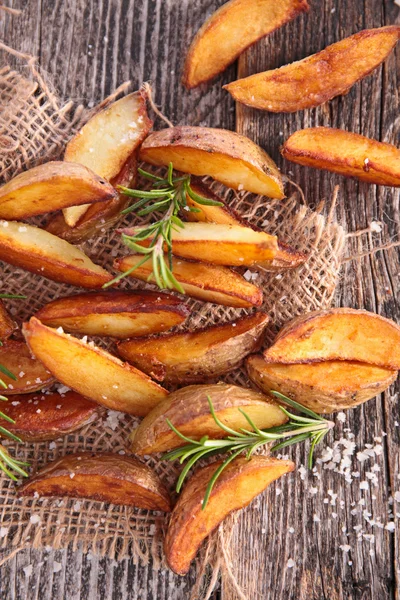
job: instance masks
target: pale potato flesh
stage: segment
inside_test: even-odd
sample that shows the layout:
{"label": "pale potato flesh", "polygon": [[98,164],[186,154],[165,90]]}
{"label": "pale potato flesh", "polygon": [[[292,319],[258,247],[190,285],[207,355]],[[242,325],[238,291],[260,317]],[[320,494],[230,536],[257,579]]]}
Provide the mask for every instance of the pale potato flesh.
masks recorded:
{"label": "pale potato flesh", "polygon": [[397,187],[400,187],[400,150],[391,144],[384,143],[347,131],[326,127],[320,127],[301,130],[295,133],[286,141],[281,150],[283,156],[293,162],[303,165],[326,170],[372,183]]}
{"label": "pale potato flesh", "polygon": [[383,62],[396,44],[400,35],[400,27],[394,25],[375,29],[364,30],[327,47],[318,53],[280,68],[255,74],[228,84],[224,86],[237,101],[249,106],[272,112],[293,112],[318,106],[339,95],[346,94],[355,83],[366,76]]}
{"label": "pale potato flesh", "polygon": [[95,203],[108,201],[116,197],[117,193],[111,184],[81,164],[55,161],[40,165],[18,175],[0,188],[0,218],[9,219],[22,219],[62,209],[70,206]]}
{"label": "pale potato flesh", "polygon": [[18,380],[14,380],[1,372],[0,377],[8,386],[6,390],[2,390],[1,394],[6,393],[7,395],[25,394],[39,390],[48,386],[54,382],[54,377],[37,358],[33,357],[28,347],[24,341],[20,341],[9,339],[0,346],[0,364],[7,368]]}
{"label": "pale potato flesh", "polygon": [[347,308],[339,308],[309,313],[290,322],[279,334],[274,344],[264,352],[265,359],[271,363],[295,364],[337,360],[357,361],[393,370],[400,370],[400,327],[395,322],[370,312]]}
{"label": "pale potato flesh", "polygon": [[32,496],[37,494],[41,497],[48,496],[57,496],[88,499],[120,505],[134,506],[151,510],[159,510],[167,512],[171,511],[171,500],[168,492],[159,478],[149,467],[134,457],[112,454],[105,454],[80,453],[68,455],[48,464],[40,470],[18,489],[18,493],[22,496]]}
{"label": "pale potato flesh", "polygon": [[188,386],[171,393],[167,398],[148,414],[136,430],[131,434],[132,452],[139,455],[143,455],[161,452],[182,446],[186,443],[167,425],[167,419],[183,434],[198,441],[206,434],[212,439],[225,438],[228,434],[216,424],[211,414],[207,396],[211,398],[216,415],[225,425],[237,431],[242,427],[251,431],[251,427],[239,409],[243,410],[252,420],[258,428],[264,429],[284,424],[287,420],[286,416],[276,403],[259,392],[233,385],[218,383],[220,384],[197,385]]}
{"label": "pale potato flesh", "polygon": [[91,335],[101,335],[124,339],[133,336],[144,336],[154,333],[165,331],[182,323],[190,312],[180,300],[169,294],[146,291],[129,292],[115,291],[80,294],[57,299],[47,304],[38,311],[35,316],[46,325],[54,327],[60,327],[69,332],[76,332]]}
{"label": "pale potato flesh", "polygon": [[[82,164],[90,168],[96,173],[109,181],[113,179],[119,174],[127,160],[136,150],[152,126],[146,111],[146,96],[144,92],[135,92],[114,102],[108,107],[95,114],[86,124],[70,141],[67,145],[63,161],[70,161]],[[63,210],[66,223],[72,227],[76,224],[86,211],[89,206],[81,206]]]}
{"label": "pale potato flesh", "polygon": [[93,263],[81,250],[56,236],[42,229],[18,221],[0,221],[0,260],[56,281],[88,288],[100,288],[112,279],[111,275],[101,267]]}
{"label": "pale potato flesh", "polygon": [[143,338],[136,338],[118,343],[118,351],[121,356],[157,380],[172,383],[199,383],[219,376],[240,367],[245,356],[261,347],[263,335],[269,319],[267,315],[259,312],[230,323],[212,326],[190,332],[181,332]]}
{"label": "pale potato flesh", "polygon": [[195,37],[189,49],[184,69],[183,82],[188,89],[195,87],[213,78],[221,72],[230,64],[248,47],[261,38],[269,34],[309,8],[307,0],[282,0],[278,2],[274,0],[231,0],[224,4],[208,18]]}
{"label": "pale potato flesh", "polygon": [[214,485],[206,508],[202,511],[202,503],[209,480],[220,465],[222,460],[197,470],[185,486],[172,513],[167,532],[164,545],[164,550],[168,565],[177,574],[184,575],[189,571],[190,565],[205,538],[232,512],[245,507],[258,495],[264,491],[273,481],[294,470],[294,463],[288,460],[279,460],[264,456],[253,456],[249,461],[244,457],[237,457],[226,467]]}
{"label": "pale potato flesh", "polygon": [[29,322],[24,324],[23,331],[27,342],[32,352],[60,382],[88,398],[108,408],[137,416],[144,416],[162,400],[167,396],[168,392],[153,381],[143,373],[100,348],[73,337],[58,330],[52,329],[44,325],[37,319],[32,317]]}
{"label": "pale potato flesh", "polygon": [[[172,257],[172,268],[174,276],[181,285],[187,295],[204,301],[227,306],[249,308],[262,305],[262,292],[258,287],[244,279],[241,275],[226,267],[219,266],[197,262],[193,262]],[[137,254],[117,259],[114,264],[114,268],[121,272],[125,272],[134,267],[143,259],[143,255]],[[131,273],[130,277],[145,281],[152,281],[152,268],[151,261],[148,261]]]}
{"label": "pale potato flesh", "polygon": [[[199,212],[182,211],[182,215],[186,221],[195,222],[216,223],[238,225],[246,225],[245,221],[225,204],[222,206],[212,206],[200,204],[194,200],[187,194],[186,197],[187,206],[194,208]],[[191,189],[197,194],[208,199],[219,202],[224,201],[198,179],[191,177]]]}
{"label": "pale potato flesh", "polygon": [[273,363],[267,363],[260,354],[248,357],[246,364],[249,377],[263,392],[268,393],[273,390],[278,391],[318,413],[325,413],[354,407],[376,396],[388,388],[397,379],[397,371],[374,366],[369,364],[351,361],[330,361],[307,364],[294,364],[290,365]]}
{"label": "pale potato flesh", "polygon": [[283,185],[280,173],[275,164],[265,151],[248,138],[234,132],[226,130],[202,127],[182,126],[164,129],[150,134],[143,143],[140,149],[140,159],[157,166],[167,165],[172,162],[176,170],[199,176],[209,175],[227,186],[236,189],[243,189],[258,194],[280,199],[284,197]]}

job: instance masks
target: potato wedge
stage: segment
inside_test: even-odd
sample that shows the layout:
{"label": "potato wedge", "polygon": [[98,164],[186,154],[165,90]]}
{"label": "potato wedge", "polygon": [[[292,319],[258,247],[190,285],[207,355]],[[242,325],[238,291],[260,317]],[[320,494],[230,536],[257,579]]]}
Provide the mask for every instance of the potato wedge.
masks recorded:
{"label": "potato wedge", "polygon": [[69,332],[76,332],[91,335],[102,335],[125,339],[131,336],[145,336],[152,333],[162,332],[182,323],[190,313],[189,309],[177,298],[169,294],[142,290],[129,292],[115,291],[88,293],[75,295],[58,299],[47,304],[38,311],[35,316],[46,325],[53,327],[60,327]]}
{"label": "potato wedge", "polygon": [[291,321],[279,334],[274,344],[264,352],[264,358],[270,363],[296,364],[301,363],[312,363],[326,361],[356,361],[393,370],[400,370],[400,327],[392,321],[381,316],[367,311],[348,308],[338,308],[322,311],[312,312]]}
{"label": "potato wedge", "polygon": [[280,173],[275,164],[265,151],[248,138],[234,132],[226,130],[202,127],[182,126],[164,129],[150,134],[143,143],[140,149],[140,159],[157,166],[167,165],[172,162],[176,170],[200,176],[209,175],[229,187],[236,189],[242,189],[273,198],[283,199],[284,195],[282,179]]}
{"label": "potato wedge", "polygon": [[375,29],[364,30],[329,46],[318,53],[280,68],[260,73],[235,81],[224,86],[236,101],[252,107],[272,112],[293,112],[318,106],[339,95],[346,94],[355,83],[368,75],[385,60],[396,44],[400,35],[400,27],[394,25]]}
{"label": "potato wedge", "polygon": [[56,281],[87,288],[100,288],[112,279],[111,275],[101,267],[95,264],[78,248],[42,229],[23,223],[15,221],[0,221],[0,260]]}
{"label": "potato wedge", "polygon": [[306,166],[323,169],[349,177],[355,177],[361,180],[380,185],[400,187],[400,150],[391,144],[384,143],[347,131],[326,127],[318,127],[297,131],[286,141],[281,150],[282,156],[291,161]]}
{"label": "potato wedge", "polygon": [[[116,223],[121,217],[121,211],[125,209],[131,202],[131,198],[117,192],[116,198],[106,202],[91,204],[80,218],[74,227],[70,227],[66,222],[62,212],[57,213],[48,222],[45,228],[49,232],[70,242],[76,244],[80,243],[90,238],[96,234],[102,234]],[[134,154],[127,162],[118,176],[110,182],[115,188],[119,185],[135,188],[137,176],[137,160]]]}
{"label": "potato wedge", "polygon": [[28,347],[24,341],[18,341],[9,339],[0,346],[0,364],[7,368],[17,379],[17,381],[0,372],[0,377],[8,386],[6,391],[7,395],[24,394],[37,391],[42,389],[54,382],[54,378],[52,375],[39,360],[33,357]]}
{"label": "potato wedge", "polygon": [[[172,232],[172,251],[175,256],[191,260],[198,260],[212,264],[230,266],[251,266],[260,265],[265,270],[273,271],[296,267],[305,262],[306,257],[285,245],[279,244],[278,237],[240,225],[230,225],[210,223],[187,223],[184,228],[175,228]],[[141,245],[149,245],[149,241],[145,240]],[[122,230],[129,235],[131,229]]]}
{"label": "potato wedge", "polygon": [[153,381],[143,373],[115,357],[102,349],[57,330],[45,326],[37,319],[32,317],[29,322],[24,324],[23,332],[31,350],[55,376],[57,380],[74,390],[108,408],[137,416],[144,416],[159,402],[167,396],[168,392]]}
{"label": "potato wedge", "polygon": [[[63,161],[70,161],[79,163],[88,167],[102,177],[111,182],[121,171],[126,162],[135,151],[151,129],[152,123],[148,117],[146,109],[146,95],[144,91],[139,91],[121,98],[93,116],[86,124],[70,141],[67,145]],[[66,224],[72,227],[76,225],[88,208],[88,206],[81,206],[63,210]]]}
{"label": "potato wedge", "polygon": [[212,439],[225,438],[228,434],[217,425],[211,414],[207,396],[211,398],[216,415],[226,425],[236,430],[240,428],[252,429],[239,409],[241,407],[260,429],[282,425],[288,420],[276,403],[262,394],[251,389],[247,389],[237,386],[220,383],[205,385],[193,385],[182,388],[172,393],[145,417],[137,429],[133,431],[130,437],[132,444],[132,452],[139,455],[144,455],[161,452],[185,445],[184,441],[167,425],[167,419],[183,434],[199,441],[206,434]]}
{"label": "potato wedge", "polygon": [[18,175],[0,188],[0,219],[22,219],[62,209],[70,206],[103,202],[116,198],[117,193],[112,185],[89,169],[80,164],[55,161],[42,164]]}
{"label": "potato wedge", "polygon": [[[187,205],[192,208],[195,208],[198,212],[182,211],[185,221],[196,222],[215,223],[247,226],[247,222],[243,219],[225,204],[222,206],[211,206],[198,203],[187,194],[186,197]],[[202,182],[200,178],[191,177],[191,187],[194,192],[203,197],[218,202],[224,201]]]}
{"label": "potato wedge", "polygon": [[171,512],[171,502],[168,491],[155,473],[146,465],[134,457],[129,457],[124,455],[82,453],[65,456],[47,465],[18,489],[20,496],[49,496],[78,497],[120,505],[134,506],[151,510],[157,510],[167,512]]}
{"label": "potato wedge", "polygon": [[90,400],[74,392],[70,391],[64,394],[54,393],[22,395],[13,396],[4,407],[5,414],[13,419],[16,423],[10,423],[0,418],[0,425],[19,437],[24,441],[36,442],[40,441],[53,440],[71,433],[96,420],[99,416],[99,406]]}
{"label": "potato wedge", "polygon": [[265,394],[273,390],[278,391],[318,413],[327,413],[356,406],[376,396],[388,388],[397,379],[397,371],[352,361],[330,361],[308,364],[295,364],[291,365],[272,363],[267,363],[261,355],[252,355],[245,360],[249,377]]}
{"label": "potato wedge", "polygon": [[4,341],[10,337],[17,327],[15,322],[12,319],[8,313],[3,303],[0,298],[0,341],[4,342]]}
{"label": "potato wedge", "polygon": [[135,338],[118,343],[118,351],[121,357],[157,380],[169,383],[200,383],[228,372],[239,367],[245,356],[261,347],[264,332],[269,320],[268,316],[264,313],[259,312],[229,323],[211,326],[190,332],[181,332],[143,338]]}
{"label": "potato wedge", "polygon": [[195,37],[189,49],[185,64],[182,82],[188,90],[193,88],[213,78],[227,68],[245,49],[282,26],[303,12],[308,11],[309,7],[307,0],[282,0],[278,3],[274,0],[230,0],[224,4],[208,18]]}
{"label": "potato wedge", "polygon": [[188,572],[190,565],[203,541],[231,512],[245,507],[258,495],[264,491],[273,481],[294,470],[294,462],[287,460],[279,460],[264,456],[253,456],[249,461],[244,457],[237,457],[226,467],[215,483],[208,502],[206,508],[202,511],[202,502],[208,484],[212,476],[223,461],[213,463],[196,471],[184,488],[172,513],[167,532],[164,545],[164,551],[168,565],[175,573],[183,575]]}
{"label": "potato wedge", "polygon": [[[261,306],[263,297],[260,289],[229,268],[196,262],[186,261],[184,259],[172,258],[173,274],[188,295],[206,302],[212,302],[218,304],[240,308],[250,308],[254,306]],[[142,260],[143,255],[137,254],[118,258],[114,263],[114,268],[124,273],[136,266],[138,262]],[[130,276],[147,282],[152,277],[152,267],[150,262],[147,262],[133,271]]]}

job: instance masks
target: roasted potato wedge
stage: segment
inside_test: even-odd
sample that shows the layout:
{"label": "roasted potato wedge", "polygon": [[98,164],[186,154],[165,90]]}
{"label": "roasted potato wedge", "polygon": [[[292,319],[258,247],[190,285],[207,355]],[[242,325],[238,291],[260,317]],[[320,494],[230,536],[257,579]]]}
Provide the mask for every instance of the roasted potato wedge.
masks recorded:
{"label": "roasted potato wedge", "polygon": [[15,221],[0,221],[0,260],[56,281],[87,288],[100,288],[112,279],[111,275],[101,267],[95,264],[79,249],[45,230],[23,223]]}
{"label": "roasted potato wedge", "polygon": [[293,112],[318,106],[339,95],[346,94],[355,83],[368,75],[385,60],[396,44],[400,35],[400,27],[395,25],[374,29],[364,30],[329,46],[318,53],[301,60],[277,69],[255,74],[228,84],[223,87],[239,102],[252,107],[273,112]]}
{"label": "roasted potato wedge", "polygon": [[196,193],[204,198],[223,203],[223,206],[208,205],[200,204],[194,200],[187,194],[186,196],[187,206],[194,208],[199,212],[182,211],[186,221],[194,222],[217,223],[223,224],[240,225],[246,226],[247,224],[244,220],[224,203],[222,199],[203,183],[200,178],[191,177],[191,189]]}
{"label": "roasted potato wedge", "polygon": [[264,352],[264,358],[270,363],[296,364],[301,363],[312,363],[326,361],[355,361],[393,370],[400,370],[400,327],[392,321],[381,316],[367,311],[348,308],[338,308],[322,311],[312,312],[291,321],[279,334],[274,344]]}
{"label": "roasted potato wedge", "polygon": [[354,177],[374,184],[400,187],[400,150],[391,144],[384,143],[347,131],[325,127],[318,127],[297,131],[286,141],[281,150],[282,155],[288,160],[302,165],[331,171],[349,177]]}
{"label": "roasted potato wedge", "polygon": [[[261,306],[263,297],[260,289],[229,268],[196,262],[186,261],[184,259],[172,258],[172,264],[173,274],[188,295],[206,302],[212,302],[218,304],[240,308],[250,308],[254,306]],[[114,263],[114,268],[122,272],[128,271],[137,265],[144,257],[139,254],[118,258]],[[143,281],[150,281],[152,274],[151,262],[147,262],[133,271],[130,276]]]}
{"label": "roasted potato wedge", "polygon": [[81,164],[54,161],[42,164],[18,175],[0,188],[0,219],[22,219],[62,209],[69,206],[95,203],[108,201],[116,197],[117,193],[112,185],[89,169]]}
{"label": "roasted potato wedge", "polygon": [[148,334],[162,332],[182,323],[190,313],[189,309],[177,298],[169,294],[141,290],[129,292],[115,291],[88,293],[61,298],[48,303],[37,312],[35,316],[46,325],[53,327],[60,327],[69,332],[76,332],[91,335],[102,335],[125,339],[131,336],[147,336]]}
{"label": "roasted potato wedge", "polygon": [[185,64],[182,83],[189,89],[193,88],[213,78],[224,70],[247,48],[261,38],[266,36],[303,12],[307,11],[309,7],[307,0],[283,0],[277,3],[276,0],[230,0],[224,4],[208,18],[195,37],[189,49]]}
{"label": "roasted potato wedge", "polygon": [[24,341],[18,341],[9,339],[0,346],[0,364],[10,371],[17,379],[15,380],[0,372],[0,377],[8,386],[6,391],[7,395],[24,394],[37,391],[53,383],[54,378],[40,361],[33,357],[28,347]]}
{"label": "roasted potato wedge", "polygon": [[232,322],[196,330],[192,332],[181,332],[143,338],[137,338],[124,341],[118,344],[118,352],[126,360],[157,380],[169,383],[200,383],[228,372],[239,367],[245,356],[261,347],[263,335],[269,319],[265,313],[259,312]]}
{"label": "roasted potato wedge", "polygon": [[[296,267],[305,262],[306,257],[285,245],[280,244],[277,237],[242,225],[230,225],[210,223],[187,223],[184,228],[175,228],[172,232],[172,251],[175,256],[191,260],[198,260],[212,264],[230,266],[255,266],[260,265],[265,270],[282,270]],[[148,245],[150,241],[146,240],[141,245]],[[122,230],[129,235],[131,229]]]}
{"label": "roasted potato wedge", "polygon": [[137,429],[131,434],[132,452],[139,455],[144,455],[161,452],[185,445],[184,441],[167,425],[167,418],[182,434],[194,439],[199,440],[206,435],[213,439],[225,438],[228,434],[217,425],[211,414],[208,400],[210,396],[216,415],[227,426],[237,430],[241,428],[252,429],[239,409],[243,410],[253,421],[255,425],[261,429],[282,425],[288,420],[276,403],[269,398],[253,390],[242,388],[238,386],[219,383],[206,385],[192,385],[173,392],[162,402],[146,416]]}
{"label": "roasted potato wedge", "polygon": [[[130,203],[132,199],[118,192],[116,198],[106,202],[91,204],[80,218],[74,227],[70,227],[66,222],[63,213],[59,212],[50,219],[46,226],[46,230],[55,235],[72,243],[77,244],[82,242],[94,236],[96,233],[100,235],[116,223],[121,217],[121,211],[125,209]],[[118,176],[110,182],[114,187],[121,186],[136,188],[137,176],[137,160],[134,154],[127,162]]]}
{"label": "roasted potato wedge", "polygon": [[237,457],[226,467],[217,480],[212,490],[206,508],[202,511],[202,503],[208,483],[222,461],[213,463],[196,471],[184,488],[172,513],[164,544],[164,550],[168,565],[175,573],[183,575],[188,572],[190,565],[203,541],[231,512],[245,507],[271,483],[283,475],[294,470],[294,463],[288,460],[279,460],[264,456],[253,456],[249,461],[244,457]]}
{"label": "roasted potato wedge", "polygon": [[3,303],[0,298],[0,341],[3,342],[10,337],[17,327],[15,322],[12,319],[8,313]]}
{"label": "roasted potato wedge", "polygon": [[19,437],[24,441],[36,442],[40,441],[53,440],[71,433],[96,420],[99,415],[99,406],[90,400],[74,392],[70,391],[63,394],[56,393],[21,395],[13,396],[5,407],[5,413],[16,422],[10,423],[0,418],[0,425]]}
{"label": "roasted potato wedge", "polygon": [[54,462],[48,464],[19,488],[19,496],[31,496],[36,493],[40,496],[58,496],[77,497],[120,505],[133,506],[151,510],[157,510],[167,512],[171,512],[171,500],[168,492],[158,476],[146,465],[134,457],[129,457],[124,455],[82,453],[65,456]]}
{"label": "roasted potato wedge", "polygon": [[150,134],[143,143],[140,149],[140,159],[157,166],[167,165],[172,162],[176,170],[200,176],[208,175],[234,189],[243,189],[258,194],[280,199],[284,197],[283,185],[280,173],[275,164],[265,151],[248,138],[228,130],[201,127],[185,126],[164,129]]}
{"label": "roasted potato wedge", "polygon": [[259,355],[254,355],[247,358],[246,363],[248,373],[251,380],[263,391],[267,393],[273,390],[278,391],[318,413],[327,413],[356,406],[374,397],[388,388],[397,379],[397,371],[352,361],[330,361],[308,364],[295,364],[291,365],[272,363],[268,363]]}
{"label": "roasted potato wedge", "polygon": [[[79,163],[88,167],[110,182],[120,173],[128,159],[133,154],[152,127],[152,123],[148,117],[146,109],[146,94],[142,90],[124,97],[94,115],[86,124],[70,141],[67,145],[63,161],[70,161]],[[72,227],[76,225],[88,208],[88,206],[81,206],[63,210],[66,224]]]}
{"label": "roasted potato wedge", "polygon": [[44,325],[37,319],[32,317],[29,322],[24,324],[23,333],[32,352],[49,370],[62,383],[98,403],[111,409],[139,416],[144,416],[159,402],[167,396],[168,392],[153,381],[143,373],[100,348],[73,337],[58,330],[52,329]]}

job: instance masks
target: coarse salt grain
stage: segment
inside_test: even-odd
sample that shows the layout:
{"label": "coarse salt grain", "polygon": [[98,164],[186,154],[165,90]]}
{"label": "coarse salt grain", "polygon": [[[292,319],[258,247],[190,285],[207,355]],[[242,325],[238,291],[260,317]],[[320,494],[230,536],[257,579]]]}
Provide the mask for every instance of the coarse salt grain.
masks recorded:
{"label": "coarse salt grain", "polygon": [[347,544],[343,545],[340,545],[339,547],[344,553],[348,553],[351,549],[351,548],[352,547]]}
{"label": "coarse salt grain", "polygon": [[39,515],[38,515],[35,514],[30,516],[30,523],[35,524],[37,524],[41,522],[41,519]]}
{"label": "coarse salt grain", "polygon": [[9,529],[8,527],[0,527],[0,538],[4,538],[7,534]]}
{"label": "coarse salt grain", "polygon": [[56,561],[54,561],[53,566],[53,573],[58,573],[62,568],[62,564]]}
{"label": "coarse salt grain", "polygon": [[33,568],[31,564],[23,568],[23,570],[25,574],[26,577],[30,577],[31,573],[32,575]]}
{"label": "coarse salt grain", "polygon": [[292,558],[288,559],[287,564],[287,568],[293,568],[295,566],[295,562]]}
{"label": "coarse salt grain", "polygon": [[339,412],[336,417],[338,421],[344,423],[346,420],[346,416],[344,412]]}

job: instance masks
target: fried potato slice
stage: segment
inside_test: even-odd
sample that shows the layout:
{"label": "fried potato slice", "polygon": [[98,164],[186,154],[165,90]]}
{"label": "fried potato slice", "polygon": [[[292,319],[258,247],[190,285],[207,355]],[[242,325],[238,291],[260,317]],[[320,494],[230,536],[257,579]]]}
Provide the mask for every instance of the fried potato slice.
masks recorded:
{"label": "fried potato slice", "polygon": [[311,312],[293,320],[280,332],[274,344],[264,352],[264,358],[270,363],[296,364],[301,363],[312,363],[324,361],[355,361],[394,370],[400,369],[400,327],[392,321],[381,316],[367,311],[348,308],[338,308],[322,311]]}
{"label": "fried potato slice", "polygon": [[15,221],[0,221],[0,260],[56,281],[87,288],[100,288],[112,279],[111,275],[101,267],[95,264],[78,248],[42,229],[23,223]]}
{"label": "fried potato slice", "polygon": [[282,0],[278,3],[274,0],[230,0],[224,4],[208,18],[195,37],[189,49],[185,64],[182,82],[188,90],[193,88],[213,78],[227,68],[245,49],[282,26],[303,12],[308,11],[309,7],[307,0]]}
{"label": "fried potato slice", "polygon": [[80,164],[56,161],[42,164],[18,175],[0,188],[0,218],[9,219],[22,219],[62,209],[70,206],[103,202],[113,199],[117,194],[112,185],[89,169]]}
{"label": "fried potato slice", "polygon": [[169,294],[142,290],[138,291],[113,291],[79,294],[55,300],[47,304],[38,311],[35,316],[44,324],[53,327],[60,327],[69,332],[76,332],[91,335],[102,335],[125,339],[131,336],[145,336],[152,333],[162,332],[182,323],[190,313],[189,309],[177,298]]}
{"label": "fried potato slice", "polygon": [[[124,97],[94,115],[70,141],[67,145],[63,161],[70,161],[79,163],[88,167],[102,177],[110,181],[118,176],[128,159],[133,154],[152,127],[152,122],[148,117],[146,109],[146,95],[144,91],[139,91]],[[75,226],[87,210],[89,206],[80,206],[63,210],[66,223],[71,227]]]}
{"label": "fried potato slice", "polygon": [[99,406],[90,400],[74,392],[70,391],[63,394],[55,393],[21,395],[13,396],[5,407],[5,414],[13,419],[16,423],[10,423],[0,418],[0,425],[19,437],[24,441],[38,441],[53,440],[71,433],[96,420],[99,415]]}
{"label": "fried potato slice", "polygon": [[143,338],[137,338],[124,341],[118,344],[118,352],[126,360],[157,380],[169,383],[200,383],[228,372],[239,367],[245,356],[261,347],[263,335],[269,319],[265,313],[259,312],[229,323],[211,326],[190,332],[181,332]]}
{"label": "fried potato slice", "polygon": [[[188,261],[172,257],[172,267],[174,276],[189,296],[208,302],[240,308],[250,308],[254,306],[261,306],[263,297],[260,289],[229,268],[197,262]],[[137,265],[144,258],[139,253],[117,259],[114,263],[114,268],[122,272],[128,271]],[[133,271],[130,276],[143,281],[150,281],[152,274],[152,263],[148,261]]]}
{"label": "fried potato slice", "polygon": [[144,416],[159,402],[167,396],[168,392],[154,382],[146,375],[128,364],[121,361],[102,349],[57,330],[48,327],[32,316],[29,322],[23,325],[23,333],[32,352],[53,374],[58,380],[77,392],[108,408],[137,416]]}
{"label": "fried potato slice", "polygon": [[171,512],[171,502],[169,493],[157,475],[146,465],[134,457],[130,457],[123,455],[101,453],[97,454],[87,453],[81,453],[65,456],[47,465],[20,487],[18,492],[22,496],[32,496],[36,494],[42,497],[47,496],[77,497],[120,505],[133,506],[146,509]]}
{"label": "fried potato slice", "polygon": [[391,144],[384,143],[347,131],[326,127],[318,127],[297,131],[286,141],[281,150],[282,155],[288,160],[302,165],[330,171],[349,177],[354,177],[374,184],[400,187],[400,150]]}
{"label": "fried potato slice", "polygon": [[400,27],[395,25],[374,29],[364,30],[329,46],[318,53],[301,60],[277,69],[255,74],[228,84],[223,87],[239,102],[252,107],[273,112],[293,112],[318,106],[339,95],[346,94],[355,83],[368,75],[385,60],[396,44],[400,35]]}
{"label": "fried potato slice", "polygon": [[17,327],[15,322],[12,319],[8,313],[3,303],[0,298],[0,341],[4,342],[4,341],[10,337]]}
{"label": "fried potato slice", "polygon": [[199,441],[205,434],[212,439],[225,438],[228,434],[218,426],[212,416],[207,398],[210,397],[217,417],[227,426],[237,430],[241,428],[252,429],[239,409],[243,410],[252,420],[255,425],[261,429],[282,425],[287,421],[286,416],[276,403],[259,392],[233,385],[220,383],[219,384],[193,385],[179,389],[171,394],[145,417],[137,429],[133,431],[130,437],[132,444],[132,452],[139,455],[145,455],[165,451],[185,445],[184,441],[167,425],[167,418],[182,434]]}
{"label": "fried potato slice", "polygon": [[187,194],[186,196],[187,206],[194,208],[199,212],[182,211],[186,221],[194,222],[217,223],[223,224],[240,225],[244,226],[248,224],[227,205],[223,202],[224,201],[202,182],[200,178],[191,177],[191,189],[197,194],[213,201],[222,202],[224,206],[217,206],[200,204],[194,200]]}
{"label": "fried potato slice", "polygon": [[284,197],[283,185],[281,175],[274,162],[262,148],[246,137],[228,130],[212,128],[187,126],[180,126],[165,129],[151,133],[145,140],[140,149],[140,159],[157,166],[168,165],[172,162],[176,170],[200,176],[209,175],[229,187],[236,189],[243,189],[258,194],[280,199]]}
{"label": "fried potato slice", "polygon": [[168,565],[176,573],[182,575],[187,573],[194,558],[203,541],[231,512],[245,507],[258,495],[264,491],[273,481],[294,470],[294,462],[287,460],[280,460],[264,456],[253,456],[249,461],[244,457],[237,457],[226,467],[217,480],[210,495],[206,508],[202,511],[202,501],[210,479],[222,462],[218,461],[196,471],[184,488],[172,513],[164,545],[164,550]]}
{"label": "fried potato slice", "polygon": [[24,394],[37,391],[53,383],[54,379],[52,375],[39,360],[33,357],[28,347],[24,341],[18,341],[9,339],[0,346],[0,364],[10,371],[17,379],[15,380],[0,372],[0,377],[8,386],[6,391],[7,395]]}
{"label": "fried potato slice", "polygon": [[291,365],[272,363],[267,363],[261,355],[252,355],[245,360],[249,377],[265,394],[273,390],[278,391],[318,413],[327,413],[356,406],[376,396],[388,388],[397,379],[397,371],[352,361],[330,361],[308,364],[295,364]]}

